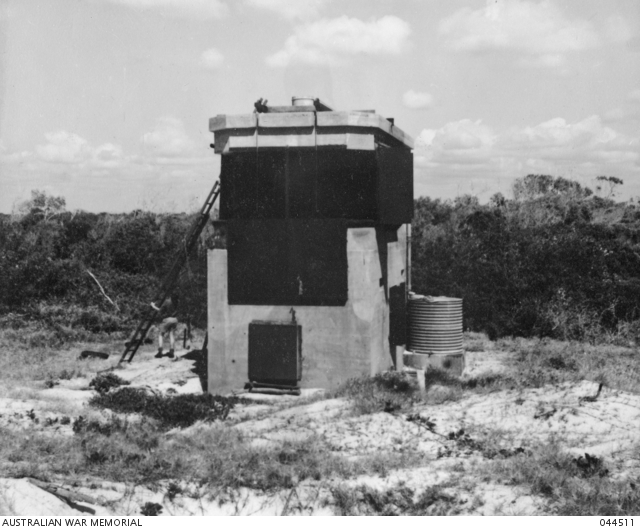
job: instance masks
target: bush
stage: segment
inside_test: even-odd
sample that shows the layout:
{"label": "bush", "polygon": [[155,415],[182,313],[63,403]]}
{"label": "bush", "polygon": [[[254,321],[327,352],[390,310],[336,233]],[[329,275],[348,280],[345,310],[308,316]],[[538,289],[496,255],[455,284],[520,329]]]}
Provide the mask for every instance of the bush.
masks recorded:
{"label": "bush", "polygon": [[103,393],[93,397],[88,403],[94,407],[107,408],[115,412],[143,414],[156,420],[165,428],[186,427],[198,421],[210,422],[216,420],[225,420],[235,404],[239,402],[238,398],[231,397],[213,396],[209,394],[198,394],[164,395],[140,388],[122,388],[113,392]]}
{"label": "bush", "polygon": [[163,509],[162,505],[157,503],[147,502],[140,507],[140,511],[141,515],[146,516],[159,516]]}
{"label": "bush", "polygon": [[110,391],[112,389],[124,385],[129,385],[130,383],[117,375],[113,373],[109,373],[105,374],[101,374],[92,379],[89,386],[94,388],[99,394],[103,394]]}
{"label": "bush", "polygon": [[338,486],[331,490],[334,501],[340,515],[411,515],[415,516],[436,515],[453,515],[460,513],[463,500],[444,491],[444,488],[437,486],[431,486],[427,488],[414,499],[416,493],[406,486],[402,486],[381,490],[376,489],[367,485],[361,485],[356,487]]}

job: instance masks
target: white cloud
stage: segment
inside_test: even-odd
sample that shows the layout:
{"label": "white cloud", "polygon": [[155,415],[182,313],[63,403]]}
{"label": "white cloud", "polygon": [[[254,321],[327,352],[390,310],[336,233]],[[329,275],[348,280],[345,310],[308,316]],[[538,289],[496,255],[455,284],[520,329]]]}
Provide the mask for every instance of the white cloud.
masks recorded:
{"label": "white cloud", "polygon": [[102,0],[109,2],[122,5],[136,9],[145,10],[154,10],[165,15],[178,17],[199,19],[206,18],[220,18],[226,16],[228,12],[228,6],[220,0]]}
{"label": "white cloud", "polygon": [[267,10],[274,12],[287,19],[307,19],[316,15],[329,0],[244,0],[248,5],[254,7]]}
{"label": "white cloud", "polygon": [[427,167],[435,164],[450,163],[457,165],[462,165],[474,164],[485,160],[490,156],[491,148],[495,142],[495,135],[491,129],[479,120],[475,121],[465,119],[456,122],[452,122],[437,130],[426,129],[421,132],[415,142],[416,152],[420,165]]}
{"label": "white cloud", "polygon": [[267,58],[267,65],[274,67],[285,67],[289,64],[296,62],[314,64],[337,64],[342,62],[346,56],[361,55],[397,55],[407,48],[410,31],[409,24],[395,16],[387,16],[367,22],[354,18],[343,16],[335,19],[325,19],[297,27],[294,34],[287,39],[283,49]]}
{"label": "white cloud", "polygon": [[[570,20],[549,0],[536,3],[523,0],[488,0],[486,7],[475,10],[468,8],[461,9],[439,23],[439,32],[446,40],[449,47],[456,51],[473,52],[500,50],[521,52],[526,55],[521,65],[555,67],[563,62],[564,54],[585,50],[599,46],[603,40],[590,21],[579,19]],[[614,25],[620,21],[611,21]]]}
{"label": "white cloud", "polygon": [[18,164],[31,167],[41,167],[58,168],[54,171],[70,171],[81,170],[88,173],[116,168],[123,169],[138,165],[164,165],[176,168],[188,165],[198,164],[209,158],[209,151],[206,145],[199,146],[188,135],[181,121],[168,115],[157,120],[155,128],[141,136],[142,154],[133,154],[125,155],[121,146],[109,142],[94,146],[77,134],[62,130],[45,134],[46,143],[37,145],[33,151],[9,152],[5,145],[0,142],[0,162],[12,165]]}
{"label": "white cloud", "polygon": [[[94,148],[83,138],[75,134],[62,130],[45,134],[46,144],[38,145],[35,150],[35,155],[42,161],[60,164],[70,164],[91,165],[106,167],[111,167],[118,164],[122,157],[122,147],[107,142]],[[28,152],[11,154],[13,160],[28,160],[34,156]]]}
{"label": "white cloud", "polygon": [[[45,135],[46,142],[29,151],[12,152],[0,140],[0,169],[0,211],[10,211],[15,200],[28,195],[31,189],[42,189],[46,186],[55,186],[66,199],[70,209],[79,208],[95,211],[124,211],[149,205],[144,202],[155,189],[165,198],[163,203],[156,202],[156,207],[180,212],[188,209],[193,195],[204,198],[212,183],[212,176],[219,164],[206,145],[199,146],[191,140],[182,123],[174,118],[166,117],[159,120],[154,130],[142,135],[142,154],[125,154],[120,146],[112,143],[105,143],[95,146],[77,134],[65,131],[50,132]],[[125,187],[128,193],[121,193]]]}
{"label": "white cloud", "polygon": [[82,161],[90,156],[91,150],[86,140],[75,134],[60,129],[60,131],[45,134],[47,144],[36,146],[36,152],[41,159],[52,162],[70,163]]}
{"label": "white cloud", "polygon": [[409,90],[403,94],[402,99],[404,106],[405,106],[411,109],[423,109],[431,107],[433,104],[433,96],[426,92],[418,92],[413,90]]}
{"label": "white cloud", "polygon": [[640,160],[640,137],[630,137],[602,124],[602,119],[596,114],[572,125],[561,118],[556,118],[532,127],[527,127],[521,130],[511,130],[502,134],[499,147],[504,153],[519,156],[526,153],[529,157],[555,164],[560,167],[586,167],[601,164],[606,166],[612,165],[621,169],[627,164],[637,165]]}
{"label": "white cloud", "polygon": [[218,50],[214,48],[211,48],[206,50],[201,54],[200,63],[205,69],[213,70],[218,68],[222,65],[224,61],[224,57],[222,53]]}
{"label": "white cloud", "polygon": [[122,149],[119,145],[115,145],[110,143],[106,143],[101,145],[95,149],[92,157],[92,161],[96,168],[114,168],[119,166],[122,162],[124,158]]}
{"label": "white cloud", "polygon": [[125,155],[121,146],[111,143],[104,143],[94,147],[85,139],[76,134],[61,130],[45,134],[46,143],[36,146],[34,152],[27,151],[10,153],[6,149],[0,149],[0,157],[3,162],[36,165],[40,163],[53,164],[61,168],[75,168],[84,170],[89,172],[93,171],[127,167],[133,164],[148,164],[183,165],[201,162],[208,153],[204,145],[200,150],[197,145],[186,133],[183,123],[177,119],[169,116],[158,119],[155,129],[142,135],[141,139],[143,155]]}
{"label": "white cloud", "polygon": [[424,129],[415,142],[415,163],[417,175],[423,174],[426,167],[430,177],[453,179],[457,183],[480,179],[510,182],[529,173],[546,173],[577,178],[592,178],[602,174],[615,175],[630,182],[636,182],[640,176],[640,135],[629,136],[604,125],[600,117],[595,115],[572,124],[561,118],[557,118],[532,126],[495,131],[480,121],[464,120],[449,123],[439,129]]}
{"label": "white cloud", "polygon": [[638,89],[631,91],[628,95],[628,99],[635,102],[640,102],[640,89]]}
{"label": "white cloud", "polygon": [[172,117],[166,116],[158,120],[154,130],[143,135],[141,140],[145,148],[145,153],[152,156],[172,158],[190,156],[194,154],[196,150],[196,145],[188,136],[181,121]]}

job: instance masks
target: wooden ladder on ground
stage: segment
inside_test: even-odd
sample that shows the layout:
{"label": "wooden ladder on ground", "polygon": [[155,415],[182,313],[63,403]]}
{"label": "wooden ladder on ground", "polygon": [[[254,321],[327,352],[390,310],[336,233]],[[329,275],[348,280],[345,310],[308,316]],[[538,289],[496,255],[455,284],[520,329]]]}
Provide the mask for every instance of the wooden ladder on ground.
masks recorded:
{"label": "wooden ladder on ground", "polygon": [[[220,193],[220,183],[216,181],[198,215],[192,224],[170,269],[163,280],[157,296],[154,301],[159,307],[171,293],[177,282],[180,274],[186,263],[190,252],[194,247],[202,231],[208,222],[210,212]],[[129,341],[125,344],[125,349],[119,362],[130,362],[143,342],[157,315],[156,310],[149,306],[144,316]]]}

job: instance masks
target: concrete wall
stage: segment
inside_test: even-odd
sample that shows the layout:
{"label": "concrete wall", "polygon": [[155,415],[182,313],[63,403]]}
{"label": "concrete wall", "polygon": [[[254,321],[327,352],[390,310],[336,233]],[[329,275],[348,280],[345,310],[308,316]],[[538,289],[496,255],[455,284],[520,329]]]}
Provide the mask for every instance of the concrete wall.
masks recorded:
{"label": "concrete wall", "polygon": [[[382,281],[382,271],[376,238],[375,228],[353,228],[348,230],[347,245],[349,301],[343,307],[294,306],[298,323],[302,326],[302,350],[303,362],[301,387],[333,389],[350,377],[374,374],[391,367],[395,353],[389,343],[389,320],[388,295]],[[208,321],[209,345],[208,371],[209,393],[219,393],[240,389],[248,380],[248,324],[254,320],[290,320],[290,306],[229,305],[227,290],[227,250],[215,249],[208,253]],[[406,245],[403,226],[398,232],[398,241],[387,245],[388,287],[404,282],[405,270],[404,256]],[[254,266],[260,266],[259,256]]]}

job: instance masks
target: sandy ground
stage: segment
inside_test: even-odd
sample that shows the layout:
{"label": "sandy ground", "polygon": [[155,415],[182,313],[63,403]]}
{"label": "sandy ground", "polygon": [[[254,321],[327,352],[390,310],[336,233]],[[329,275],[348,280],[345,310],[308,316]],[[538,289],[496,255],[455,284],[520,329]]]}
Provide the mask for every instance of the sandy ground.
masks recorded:
{"label": "sandy ground", "polygon": [[[306,390],[301,397],[259,395],[260,402],[236,407],[226,422],[256,445],[277,445],[287,440],[303,441],[318,436],[336,453],[355,459],[379,453],[418,451],[424,455],[424,467],[395,470],[384,476],[361,476],[348,481],[301,482],[294,488],[274,494],[265,494],[245,489],[211,499],[192,485],[184,484],[185,493],[170,500],[163,491],[153,491],[144,487],[102,482],[91,487],[64,486],[71,490],[91,497],[95,502],[68,503],[23,479],[0,478],[0,514],[15,515],[137,515],[144,502],[157,502],[163,506],[162,515],[267,514],[305,514],[328,515],[336,513],[331,501],[331,490],[337,486],[365,485],[380,490],[407,487],[417,492],[436,485],[457,499],[457,511],[464,514],[487,515],[545,514],[545,502],[513,486],[478,479],[485,459],[479,453],[465,450],[443,435],[463,428],[472,438],[493,435],[497,447],[509,450],[555,439],[576,455],[588,453],[606,458],[611,472],[620,477],[638,473],[640,464],[631,452],[640,424],[640,396],[604,388],[596,401],[588,400],[597,393],[597,383],[583,381],[535,389],[505,390],[482,395],[469,393],[457,400],[448,400],[449,388],[437,386],[429,388],[432,405],[421,404],[408,412],[354,416],[350,403],[344,399],[324,399],[322,390]],[[60,436],[72,436],[71,423],[83,410],[93,392],[89,387],[89,378],[61,381],[52,388],[13,389],[12,397],[0,398],[0,425],[17,430],[34,430]],[[133,363],[125,365],[116,372],[133,385],[178,393],[201,392],[200,382],[192,370],[194,362],[184,359],[174,362],[141,354]],[[468,353],[466,377],[501,372],[510,354],[493,351]],[[430,431],[415,418],[427,419],[433,424]],[[196,424],[185,431],[212,428],[205,424]]]}

